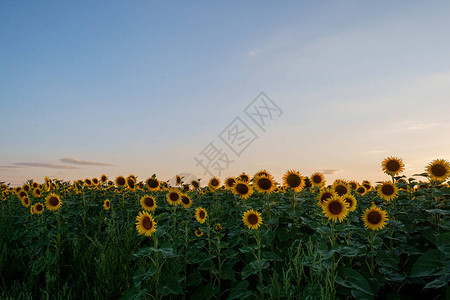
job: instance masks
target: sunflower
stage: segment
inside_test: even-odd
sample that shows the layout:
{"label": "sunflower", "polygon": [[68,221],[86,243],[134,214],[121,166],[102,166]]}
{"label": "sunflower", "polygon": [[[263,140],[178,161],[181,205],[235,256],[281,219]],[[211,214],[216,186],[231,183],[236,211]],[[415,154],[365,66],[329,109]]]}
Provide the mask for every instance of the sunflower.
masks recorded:
{"label": "sunflower", "polygon": [[342,197],[347,204],[348,204],[348,208],[349,212],[351,212],[355,211],[357,206],[357,202],[356,198],[352,195],[351,194],[347,194],[343,196]]}
{"label": "sunflower", "polygon": [[97,178],[92,178],[92,182],[94,186],[98,186],[100,182]]}
{"label": "sunflower", "polygon": [[262,218],[260,213],[255,211],[252,209],[245,212],[244,213],[242,219],[244,223],[249,229],[254,230],[259,228],[259,227],[262,223]]}
{"label": "sunflower", "polygon": [[195,234],[198,238],[199,237],[203,236],[204,233],[202,232],[200,228],[199,228],[195,230]]}
{"label": "sunflower", "polygon": [[42,214],[44,210],[44,205],[41,203],[39,202],[33,205],[34,207],[34,213],[37,214]]}
{"label": "sunflower", "polygon": [[383,172],[384,172],[389,175],[394,176],[395,176],[403,172],[405,165],[402,160],[402,159],[395,157],[387,157],[381,162]]}
{"label": "sunflower", "polygon": [[333,184],[333,190],[340,196],[350,193],[350,186],[343,180],[336,180]]}
{"label": "sunflower", "polygon": [[33,196],[37,198],[39,198],[42,194],[42,193],[41,189],[37,188],[36,187],[33,191]]}
{"label": "sunflower", "polygon": [[172,189],[171,188],[167,194],[166,199],[169,204],[175,206],[180,204],[181,200],[181,196],[178,190],[173,188]]}
{"label": "sunflower", "polygon": [[108,180],[108,179],[107,175],[103,174],[100,176],[100,180],[102,183],[106,183]]}
{"label": "sunflower", "polygon": [[28,193],[23,190],[20,190],[18,194],[16,195],[20,198],[18,199],[22,199],[28,197]]}
{"label": "sunflower", "polygon": [[142,235],[149,237],[155,232],[156,232],[157,224],[149,213],[144,211],[145,212],[140,212],[136,218],[136,228],[139,234]]}
{"label": "sunflower", "polygon": [[92,186],[92,182],[91,179],[86,178],[84,182],[87,187],[88,187]]}
{"label": "sunflower", "polygon": [[181,195],[181,205],[185,208],[189,208],[193,203],[190,197],[186,195],[182,194],[184,195]]}
{"label": "sunflower", "polygon": [[202,224],[206,221],[207,215],[207,213],[205,209],[201,207],[197,207],[195,211],[195,217],[197,221],[201,224]]}
{"label": "sunflower", "polygon": [[25,207],[29,207],[30,203],[30,201],[28,197],[24,197],[20,199],[23,206]]}
{"label": "sunflower", "polygon": [[62,201],[61,201],[59,196],[53,193],[52,193],[46,197],[46,203],[47,209],[53,211],[57,210],[61,207]]}
{"label": "sunflower", "polygon": [[22,187],[17,186],[19,187],[14,188],[14,192],[17,194],[21,191]]}
{"label": "sunflower", "polygon": [[214,177],[210,179],[208,186],[211,190],[217,190],[220,186],[220,179],[216,177]]}
{"label": "sunflower", "polygon": [[108,180],[107,185],[110,187],[114,186],[114,181],[110,180]]}
{"label": "sunflower", "polygon": [[369,209],[368,207],[364,212],[362,218],[365,227],[372,230],[377,230],[382,229],[384,228],[386,224],[388,219],[386,211],[382,210],[381,208],[377,207],[374,205]]}
{"label": "sunflower", "polygon": [[367,191],[370,191],[372,189],[372,185],[371,185],[370,181],[366,180],[363,180],[361,185],[364,186]]}
{"label": "sunflower", "polygon": [[200,184],[198,180],[193,180],[192,179],[191,184],[193,188],[193,189],[197,189],[200,188]]}
{"label": "sunflower", "polygon": [[333,189],[329,188],[322,188],[319,193],[318,198],[318,203],[319,205],[323,205],[325,202],[326,201],[333,197],[333,196],[337,196],[336,192]]}
{"label": "sunflower", "polygon": [[383,199],[387,201],[389,201],[395,199],[398,195],[399,190],[396,184],[386,181],[384,181],[378,186],[377,191],[379,196]]}
{"label": "sunflower", "polygon": [[23,190],[27,192],[31,191],[30,190],[30,185],[26,184],[25,183],[22,187]]}
{"label": "sunflower", "polygon": [[236,195],[240,196],[241,199],[248,199],[251,195],[253,192],[253,188],[250,186],[249,186],[248,182],[237,180],[232,189],[232,192]]}
{"label": "sunflower", "polygon": [[32,182],[32,185],[31,185],[33,189],[38,187],[40,185],[36,182]]}
{"label": "sunflower", "polygon": [[243,172],[241,175],[239,175],[237,179],[242,181],[245,182],[249,182],[249,178],[250,179],[248,175]]}
{"label": "sunflower", "polygon": [[117,187],[125,187],[127,184],[127,182],[124,176],[120,175],[121,176],[117,176],[115,180],[115,185],[116,183]]}
{"label": "sunflower", "polygon": [[144,195],[140,200],[140,204],[144,210],[150,211],[154,211],[156,208],[157,207],[156,202],[154,197],[148,195]]}
{"label": "sunflower", "polygon": [[31,215],[35,214],[35,205],[31,205],[30,208],[30,214],[33,214]]}
{"label": "sunflower", "polygon": [[343,197],[336,195],[334,195],[326,201],[324,203],[322,206],[323,211],[324,215],[329,219],[327,220],[331,220],[335,222],[338,220],[342,222],[344,218],[348,215],[349,209],[349,204],[345,201]]}
{"label": "sunflower", "polygon": [[362,185],[360,185],[356,190],[356,194],[357,192],[360,196],[364,196],[367,192],[366,188]]}
{"label": "sunflower", "polygon": [[133,178],[135,177],[129,176],[126,180],[128,188],[133,191],[136,189],[136,180]]}
{"label": "sunflower", "polygon": [[215,224],[214,228],[217,232],[218,231],[222,230],[222,225],[220,223],[216,223],[218,224]]}
{"label": "sunflower", "polygon": [[236,182],[236,179],[233,177],[227,177],[224,182],[224,185],[226,189],[231,190],[232,190],[233,187]]}
{"label": "sunflower", "polygon": [[298,192],[302,190],[305,184],[304,180],[302,176],[298,171],[290,170],[284,174],[283,179],[283,185],[292,189],[296,192]]}
{"label": "sunflower", "polygon": [[103,204],[103,206],[105,210],[109,210],[111,206],[110,200],[108,199],[106,199]]}
{"label": "sunflower", "polygon": [[160,182],[154,177],[153,177],[146,179],[145,183],[147,187],[150,191],[156,191],[158,190],[160,186]]}
{"label": "sunflower", "polygon": [[182,178],[178,175],[176,175],[176,185],[180,185],[182,181]]}
{"label": "sunflower", "polygon": [[450,163],[442,159],[435,159],[426,167],[426,171],[432,180],[437,181],[443,181],[450,177]]}
{"label": "sunflower", "polygon": [[359,185],[356,181],[352,180],[348,182],[349,185],[352,190],[356,190],[359,186]]}
{"label": "sunflower", "polygon": [[254,178],[254,185],[257,191],[261,193],[268,194],[269,194],[274,190],[275,186],[275,185],[271,177],[269,177],[266,175],[261,175]]}

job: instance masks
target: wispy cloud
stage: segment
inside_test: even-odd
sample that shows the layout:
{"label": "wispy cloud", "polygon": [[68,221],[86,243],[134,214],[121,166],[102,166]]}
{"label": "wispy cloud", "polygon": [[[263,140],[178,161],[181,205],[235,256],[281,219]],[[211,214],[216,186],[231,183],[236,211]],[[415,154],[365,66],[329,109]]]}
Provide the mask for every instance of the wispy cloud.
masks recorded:
{"label": "wispy cloud", "polygon": [[10,166],[0,166],[1,169],[13,169],[24,168],[21,166],[14,166],[8,165]]}
{"label": "wispy cloud", "polygon": [[48,168],[57,169],[79,169],[78,167],[63,165],[56,164],[50,163],[41,163],[23,162],[15,163],[15,165],[19,166],[34,167]]}
{"label": "wispy cloud", "polygon": [[322,172],[321,173],[325,175],[328,175],[335,174],[341,171],[342,170],[334,169],[324,169],[320,171]]}
{"label": "wispy cloud", "polygon": [[60,161],[64,163],[74,164],[78,165],[89,166],[114,166],[111,164],[97,162],[94,162],[82,160],[77,159],[73,158],[61,158]]}

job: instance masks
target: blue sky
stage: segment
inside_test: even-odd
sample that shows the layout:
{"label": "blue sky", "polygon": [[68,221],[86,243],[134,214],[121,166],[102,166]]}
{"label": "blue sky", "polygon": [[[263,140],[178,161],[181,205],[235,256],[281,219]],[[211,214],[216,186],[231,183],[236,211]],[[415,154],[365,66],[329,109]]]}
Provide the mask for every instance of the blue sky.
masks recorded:
{"label": "blue sky", "polygon": [[244,116],[243,109],[263,90],[283,111],[283,115],[271,122],[266,131],[257,132],[259,138],[221,174],[221,178],[246,172],[251,174],[265,167],[279,180],[286,169],[296,169],[306,176],[318,171],[325,172],[329,182],[337,178],[378,180],[387,178],[380,170],[381,159],[391,155],[402,157],[407,165],[406,175],[422,172],[425,165],[435,158],[449,159],[450,139],[448,114],[450,107],[450,4],[446,1],[313,2],[287,1],[208,2],[116,1],[44,1],[1,1],[0,6],[0,132],[3,138],[0,148],[0,180],[16,185],[31,177],[41,182],[45,175],[70,180],[107,174],[112,177],[134,173],[142,180],[156,173],[163,180],[185,171],[207,179],[192,159],[237,116]]}

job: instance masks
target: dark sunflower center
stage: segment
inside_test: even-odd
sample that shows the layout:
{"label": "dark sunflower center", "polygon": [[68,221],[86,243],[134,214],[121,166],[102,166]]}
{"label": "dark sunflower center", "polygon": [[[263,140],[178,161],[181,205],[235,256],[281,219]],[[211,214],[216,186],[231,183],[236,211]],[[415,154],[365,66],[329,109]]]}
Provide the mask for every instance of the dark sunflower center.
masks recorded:
{"label": "dark sunflower center", "polygon": [[301,182],[301,178],[296,174],[292,174],[287,177],[287,183],[289,187],[295,188],[299,186],[300,186]]}
{"label": "dark sunflower center", "polygon": [[346,187],[342,185],[337,185],[335,189],[336,193],[340,196],[342,196],[348,193],[348,191]]}
{"label": "dark sunflower center", "polygon": [[93,179],[93,183],[96,184],[98,183],[98,180],[97,179]]}
{"label": "dark sunflower center", "polygon": [[22,198],[28,195],[27,194],[26,192],[20,192],[20,194],[19,194],[21,198]]}
{"label": "dark sunflower center", "polygon": [[219,185],[219,183],[217,179],[212,179],[211,181],[211,185],[214,186],[214,187]]}
{"label": "dark sunflower center", "polygon": [[157,188],[158,186],[158,181],[154,179],[149,179],[147,183],[150,188]]}
{"label": "dark sunflower center", "polygon": [[199,212],[199,215],[200,219],[204,219],[206,216],[204,211],[203,210]]}
{"label": "dark sunflower center", "polygon": [[91,184],[91,181],[90,180],[86,180],[86,184],[89,185]]}
{"label": "dark sunflower center", "polygon": [[334,201],[330,203],[328,207],[331,214],[335,215],[339,215],[342,212],[343,208],[342,204],[341,203],[337,201]]}
{"label": "dark sunflower center", "polygon": [[57,197],[51,197],[49,200],[49,204],[52,206],[57,206],[59,203],[59,201]]}
{"label": "dark sunflower center", "polygon": [[181,199],[182,202],[187,205],[190,203],[189,198],[185,196],[182,196]]}
{"label": "dark sunflower center", "polygon": [[149,198],[145,198],[144,201],[145,205],[149,207],[152,207],[154,204],[154,202],[152,198],[148,197]]}
{"label": "dark sunflower center", "polygon": [[176,183],[179,184],[181,183],[181,178],[177,176],[176,179]]}
{"label": "dark sunflower center", "polygon": [[368,191],[370,188],[370,184],[365,184],[363,185]]}
{"label": "dark sunflower center", "polygon": [[240,178],[242,181],[247,182],[248,182],[249,179],[247,175],[241,175]]}
{"label": "dark sunflower center", "polygon": [[272,181],[270,179],[266,178],[262,178],[258,180],[258,186],[263,190],[268,190],[272,188]]}
{"label": "dark sunflower center", "polygon": [[358,193],[363,194],[365,192],[365,188],[363,187],[359,187],[357,190]]}
{"label": "dark sunflower center", "polygon": [[325,192],[321,197],[321,202],[323,202],[327,200],[332,197],[332,194],[328,192]]}
{"label": "dark sunflower center", "polygon": [[370,224],[376,225],[380,223],[382,219],[381,214],[377,211],[372,211],[367,215],[367,219]]}
{"label": "dark sunflower center", "polygon": [[431,169],[431,173],[435,176],[437,177],[441,177],[445,175],[446,175],[447,171],[445,167],[443,165],[437,164],[438,165],[434,165]]}
{"label": "dark sunflower center", "polygon": [[248,193],[249,189],[247,185],[245,184],[239,183],[238,185],[237,183],[236,190],[237,192],[242,195],[246,195]]}
{"label": "dark sunflower center", "polygon": [[148,230],[152,229],[153,225],[153,224],[149,217],[147,216],[145,216],[142,221],[142,226],[147,230]]}
{"label": "dark sunflower center", "polygon": [[175,202],[179,200],[179,196],[178,193],[170,193],[169,197],[171,201]]}
{"label": "dark sunflower center", "polygon": [[110,202],[108,201],[105,203],[106,207],[109,207],[110,206]]}
{"label": "dark sunflower center", "polygon": [[194,181],[191,183],[193,187],[198,188],[199,186],[198,182],[196,181]]}
{"label": "dark sunflower center", "polygon": [[228,179],[227,181],[227,185],[228,187],[232,187],[234,185],[235,181],[235,180],[231,178],[232,179]]}
{"label": "dark sunflower center", "polygon": [[249,214],[247,218],[248,221],[250,225],[256,225],[258,222],[258,216],[255,214]]}
{"label": "dark sunflower center", "polygon": [[386,167],[387,170],[392,172],[396,172],[400,169],[400,165],[398,161],[394,160],[391,160],[387,162]]}
{"label": "dark sunflower center", "polygon": [[355,183],[351,182],[350,185],[350,186],[353,190],[357,188],[355,187],[357,187]]}
{"label": "dark sunflower center", "polygon": [[353,206],[353,200],[351,198],[347,198],[346,197],[345,202],[348,203],[350,208]]}
{"label": "dark sunflower center", "polygon": [[126,183],[124,178],[121,177],[117,179],[117,184],[120,186],[126,185],[124,184]]}
{"label": "dark sunflower center", "polygon": [[29,203],[29,199],[28,198],[24,198],[24,202],[27,206]]}
{"label": "dark sunflower center", "polygon": [[320,176],[316,175],[312,177],[313,182],[317,184],[321,183],[322,179]]}
{"label": "dark sunflower center", "polygon": [[37,204],[35,207],[36,211],[42,211],[43,210],[43,206],[41,204]]}
{"label": "dark sunflower center", "polygon": [[102,176],[101,179],[102,182],[106,182],[107,181],[107,177],[106,176]]}
{"label": "dark sunflower center", "polygon": [[38,189],[34,191],[36,192],[35,193],[38,195],[42,194],[40,193],[42,192]]}
{"label": "dark sunflower center", "polygon": [[130,188],[134,188],[135,186],[135,182],[131,179],[129,180],[128,181],[128,185]]}
{"label": "dark sunflower center", "polygon": [[381,190],[384,195],[389,196],[393,194],[394,194],[394,188],[390,185],[383,185]]}

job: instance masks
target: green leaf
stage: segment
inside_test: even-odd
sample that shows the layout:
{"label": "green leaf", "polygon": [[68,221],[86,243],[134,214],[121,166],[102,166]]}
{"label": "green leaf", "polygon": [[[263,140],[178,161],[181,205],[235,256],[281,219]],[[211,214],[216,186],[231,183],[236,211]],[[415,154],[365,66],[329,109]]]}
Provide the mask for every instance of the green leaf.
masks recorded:
{"label": "green leaf", "polygon": [[447,285],[447,284],[450,280],[450,274],[446,274],[430,282],[425,285],[424,289],[438,289],[443,287]]}
{"label": "green leaf", "polygon": [[231,280],[233,282],[237,281],[236,280],[235,273],[232,267],[230,266],[226,266],[222,271],[220,275],[222,279],[227,280]]}
{"label": "green leaf", "polygon": [[147,289],[145,289],[141,290],[140,288],[136,287],[133,288],[128,290],[124,293],[124,295],[119,299],[122,300],[138,300],[145,299],[145,294],[147,291]]}
{"label": "green leaf", "polygon": [[160,293],[164,296],[171,295],[169,294],[180,295],[184,295],[184,293],[179,282],[177,278],[173,276],[169,276],[162,282],[164,283],[160,288]]}
{"label": "green leaf", "polygon": [[203,281],[203,277],[202,277],[200,272],[198,270],[191,275],[189,275],[187,281],[186,285],[189,286],[196,286],[200,285]]}
{"label": "green leaf", "polygon": [[369,283],[364,276],[363,276],[357,271],[350,268],[346,268],[341,270],[342,271],[338,274],[341,275],[336,279],[337,283],[345,287],[358,289],[360,291],[368,295],[374,296],[374,294],[371,288]]}
{"label": "green leaf", "polygon": [[437,241],[437,246],[439,250],[448,256],[450,256],[450,232],[446,232],[448,233],[441,234],[438,236]]}
{"label": "green leaf", "polygon": [[278,254],[271,252],[266,251],[262,253],[262,257],[267,260],[270,261],[276,260],[277,261],[282,261],[281,257]]}
{"label": "green leaf", "polygon": [[140,267],[139,269],[134,272],[133,277],[134,286],[140,289],[141,283],[145,278],[146,276],[146,272],[145,267]]}
{"label": "green leaf", "polygon": [[410,277],[415,277],[432,276],[439,272],[442,269],[443,265],[439,250],[434,249],[428,251],[421,255],[413,265],[411,272]]}
{"label": "green leaf", "polygon": [[229,300],[236,299],[243,299],[251,295],[252,294],[250,290],[248,290],[249,281],[244,280],[235,285],[232,289],[231,287],[230,293],[227,299]]}
{"label": "green leaf", "polygon": [[429,210],[424,210],[427,212],[432,214],[445,215],[449,215],[450,213],[450,211],[449,210],[433,209],[427,209]]}
{"label": "green leaf", "polygon": [[141,257],[148,256],[154,253],[161,253],[164,258],[170,258],[177,257],[180,255],[175,253],[174,254],[173,248],[158,248],[150,247],[146,247],[139,250],[135,253],[134,252],[134,256],[138,258]]}
{"label": "green leaf", "polygon": [[[242,280],[246,279],[247,277],[253,274],[255,274],[259,272],[258,262],[255,260],[244,267],[241,272]],[[262,270],[263,269],[268,268],[270,265],[270,263],[264,259],[261,259]]]}
{"label": "green leaf", "polygon": [[204,261],[200,264],[199,269],[200,270],[213,270],[215,266],[212,260],[210,259],[208,259]]}
{"label": "green leaf", "polygon": [[251,246],[246,246],[239,248],[239,251],[243,253],[252,253],[256,251],[257,249],[257,245],[253,245]]}
{"label": "green leaf", "polygon": [[382,252],[378,254],[377,253],[376,260],[377,265],[384,267],[387,267],[399,271],[398,264],[400,260],[398,256],[394,255],[390,255],[386,253]]}

